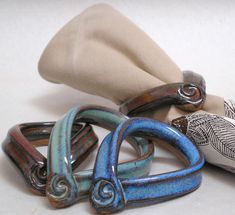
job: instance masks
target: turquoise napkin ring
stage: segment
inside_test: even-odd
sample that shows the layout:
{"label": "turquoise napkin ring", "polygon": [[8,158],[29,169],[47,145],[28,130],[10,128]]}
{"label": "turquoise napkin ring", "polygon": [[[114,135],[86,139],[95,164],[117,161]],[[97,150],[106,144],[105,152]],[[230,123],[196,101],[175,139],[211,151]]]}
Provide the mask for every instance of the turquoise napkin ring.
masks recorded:
{"label": "turquoise napkin ring", "polygon": [[[50,139],[48,154],[47,186],[46,193],[50,203],[55,207],[60,208],[71,205],[80,199],[88,196],[92,181],[93,170],[82,171],[73,173],[71,165],[71,134],[73,123],[87,123],[97,125],[110,130],[114,130],[118,125],[127,119],[126,116],[114,110],[108,108],[95,106],[86,106],[82,107],[77,107],[72,109],[61,119],[54,126]],[[132,161],[123,163],[117,166],[116,169],[120,178],[124,179],[132,177],[139,177],[147,175],[149,172],[154,153],[154,145],[145,139],[132,137],[128,140],[139,154],[139,158]],[[106,160],[109,156],[107,153],[99,156]]]}
{"label": "turquoise napkin ring", "polygon": [[[106,213],[115,212],[122,209],[128,205],[136,206],[153,203],[166,200],[186,194],[193,191],[199,187],[202,178],[200,170],[204,163],[204,158],[196,146],[185,136],[177,130],[166,124],[154,120],[142,118],[132,118],[119,125],[115,131],[106,136],[101,145],[98,152],[94,169],[93,184],[90,194],[90,200],[94,208],[101,213]],[[184,159],[186,159],[188,164],[186,168],[179,170],[162,174],[145,177],[128,179],[122,179],[118,176],[117,165],[119,152],[122,141],[128,136],[133,134],[148,138],[159,138],[169,142],[170,145],[179,151]]]}

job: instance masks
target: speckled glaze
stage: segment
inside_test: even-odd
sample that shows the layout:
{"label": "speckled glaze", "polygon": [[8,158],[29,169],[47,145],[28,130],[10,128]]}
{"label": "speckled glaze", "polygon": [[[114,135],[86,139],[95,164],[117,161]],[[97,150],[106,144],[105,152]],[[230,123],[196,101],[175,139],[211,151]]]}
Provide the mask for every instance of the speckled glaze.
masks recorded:
{"label": "speckled glaze", "polygon": [[170,104],[174,104],[178,107],[183,110],[190,111],[195,111],[201,109],[205,101],[206,96],[206,92],[205,81],[202,76],[196,73],[189,71],[185,71],[183,74],[184,79],[182,83],[175,83],[163,85],[146,91],[142,94],[131,99],[127,101],[120,106],[120,112],[121,112],[129,116],[134,116],[141,112],[142,112],[165,105]]}
{"label": "speckled glaze", "polygon": [[[125,206],[130,205],[135,206],[144,205],[166,200],[186,194],[193,191],[199,187],[202,178],[200,170],[204,163],[203,155],[199,152],[196,146],[185,136],[177,130],[166,124],[154,120],[143,118],[132,118],[120,124],[114,132],[107,135],[100,146],[96,160],[92,187],[90,197],[90,201],[98,213],[106,213],[115,212],[124,208]],[[162,174],[145,177],[130,179],[121,179],[117,174],[117,165],[119,150],[123,139],[132,134],[143,136],[145,137],[152,138],[157,137],[166,141],[173,147],[179,151],[187,162],[187,167],[180,170]]]}
{"label": "speckled glaze", "polygon": [[[3,150],[20,172],[24,178],[24,179],[30,190],[36,194],[45,195],[45,191],[47,175],[47,159],[38,151],[36,147],[47,146],[51,132],[55,122],[37,122],[33,123],[26,123],[14,126],[9,131],[7,136],[4,141],[2,145]],[[97,145],[98,139],[93,130],[91,126],[87,125],[78,124],[74,124],[72,128],[71,145],[72,143],[72,156],[71,160],[72,168],[75,169],[84,159]],[[91,140],[87,144],[87,139]]]}
{"label": "speckled glaze", "polygon": [[[119,112],[108,108],[95,106],[89,105],[91,106],[76,107],[72,109],[60,120],[55,124],[50,140],[48,155],[48,171],[47,192],[47,196],[51,204],[56,208],[60,208],[68,206],[76,202],[80,199],[88,196],[92,181],[93,170],[89,170],[73,173],[71,166],[70,138],[72,125],[75,122],[84,122],[94,124],[113,131],[118,125],[127,119],[127,117]],[[147,175],[149,172],[154,153],[154,145],[150,142],[142,138],[130,138],[128,140],[137,151],[139,155],[138,159],[120,164],[117,168],[119,177],[123,179],[131,177],[138,177]],[[104,155],[104,159],[108,158],[108,154]]]}

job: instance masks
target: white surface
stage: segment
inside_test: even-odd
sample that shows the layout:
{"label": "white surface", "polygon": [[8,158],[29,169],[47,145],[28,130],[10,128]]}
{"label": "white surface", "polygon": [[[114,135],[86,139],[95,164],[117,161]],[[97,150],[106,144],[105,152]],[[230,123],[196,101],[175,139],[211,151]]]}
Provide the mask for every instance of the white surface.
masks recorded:
{"label": "white surface", "polygon": [[[37,62],[45,46],[55,33],[60,28],[68,21],[87,7],[100,1],[85,0],[81,1],[12,1],[0,0],[0,111],[0,140],[3,140],[8,129],[15,124],[23,122],[36,121],[47,121],[56,120],[70,108],[78,104],[95,103],[115,107],[111,102],[73,90],[65,86],[51,84],[41,79],[37,72]],[[235,99],[235,1],[229,1],[150,1],[112,1],[101,1],[109,3],[126,15],[152,37],[172,58],[183,69],[190,69],[202,74],[207,79],[207,92]],[[180,214],[235,214],[235,175],[208,165],[203,170],[203,183],[199,190],[183,197],[151,206],[125,210],[119,214],[153,214],[164,215],[169,214],[173,215]],[[8,161],[0,150],[0,214],[35,214],[65,214],[93,214],[94,212],[87,201],[82,202],[62,210],[56,210],[51,207],[45,197],[34,196],[27,190],[21,177]],[[152,173],[167,171],[180,166],[173,159],[164,153],[158,152],[153,168]],[[101,138],[105,133],[102,129],[97,129]],[[87,162],[83,167],[92,166],[92,162]],[[123,158],[127,157],[127,153],[123,153]]]}

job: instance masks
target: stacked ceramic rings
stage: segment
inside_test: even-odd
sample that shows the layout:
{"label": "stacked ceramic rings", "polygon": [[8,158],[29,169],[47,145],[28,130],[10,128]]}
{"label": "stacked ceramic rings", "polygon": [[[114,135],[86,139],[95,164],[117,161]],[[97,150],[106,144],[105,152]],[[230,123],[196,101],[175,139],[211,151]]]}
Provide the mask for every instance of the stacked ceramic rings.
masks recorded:
{"label": "stacked ceramic rings", "polygon": [[[166,124],[154,120],[143,118],[129,118],[121,113],[109,108],[91,105],[76,107],[67,112],[61,119],[56,122],[34,123],[28,123],[17,125],[11,129],[3,143],[3,150],[14,164],[18,168],[30,189],[36,194],[46,195],[52,206],[56,208],[63,208],[74,204],[85,198],[89,199],[93,207],[100,213],[114,212],[120,210],[129,205],[137,206],[144,204],[150,204],[184,195],[193,191],[198,188],[201,182],[201,174],[200,170],[204,163],[204,158],[196,146],[185,136],[177,130]],[[154,142],[158,142],[157,138],[164,140],[166,145],[171,147],[178,151],[186,164],[184,169],[157,175],[149,176],[152,162],[154,155]],[[110,131],[101,143],[97,155],[94,169],[78,171],[76,169],[90,154],[97,146],[98,139],[91,125],[95,125],[106,129]],[[121,145],[124,139],[137,151],[138,158],[118,164],[118,158]],[[48,146],[47,159],[35,147]]]}

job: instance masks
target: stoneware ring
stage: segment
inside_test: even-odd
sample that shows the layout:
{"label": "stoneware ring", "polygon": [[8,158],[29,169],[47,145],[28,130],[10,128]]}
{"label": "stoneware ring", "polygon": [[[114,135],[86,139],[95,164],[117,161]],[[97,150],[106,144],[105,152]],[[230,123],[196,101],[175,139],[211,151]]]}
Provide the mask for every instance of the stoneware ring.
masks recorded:
{"label": "stoneware ring", "polygon": [[134,116],[141,112],[143,112],[153,108],[155,109],[161,106],[171,104],[177,105],[180,109],[188,111],[195,111],[201,109],[205,101],[206,96],[206,92],[205,81],[202,76],[196,73],[189,71],[185,71],[183,74],[183,83],[173,83],[160,86],[146,91],[142,94],[131,99],[127,101],[120,106],[120,111],[125,114],[129,116]]}
{"label": "stoneware ring", "polygon": [[[119,112],[108,108],[89,105],[91,106],[76,107],[72,109],[60,120],[55,125],[50,140],[48,154],[48,165],[47,196],[50,202],[54,207],[59,208],[65,207],[71,205],[80,199],[88,196],[92,181],[93,170],[82,171],[73,173],[71,166],[70,140],[72,124],[75,122],[82,122],[94,124],[113,131],[118,125],[127,119],[127,117]],[[131,177],[139,177],[147,175],[149,172],[154,153],[154,144],[142,138],[135,138],[133,137],[128,140],[136,150],[139,156],[137,159],[118,165],[117,169],[119,177],[123,179]],[[104,159],[110,155],[103,154]]]}
{"label": "stoneware ring", "polygon": [[[204,160],[203,156],[195,145],[185,136],[177,130],[168,125],[151,119],[141,118],[132,118],[119,125],[116,130],[105,137],[99,149],[96,160],[93,179],[93,186],[90,192],[90,200],[94,208],[100,213],[106,213],[115,212],[122,209],[127,205],[138,206],[145,204],[149,204],[169,199],[183,195],[193,191],[199,187],[202,178],[200,170],[204,164]],[[120,179],[117,173],[117,165],[120,146],[124,138],[134,134],[149,138],[159,138],[166,141],[181,153],[183,158],[186,159],[188,165],[183,169],[162,174],[145,177],[130,179]]]}
{"label": "stoneware ring", "polygon": [[[32,192],[41,195],[45,195],[45,191],[47,175],[47,159],[38,151],[36,147],[40,147],[48,145],[50,135],[55,122],[37,122],[33,123],[28,123],[20,124],[15,126],[10,129],[7,136],[4,141],[2,145],[3,150],[20,172],[23,176],[26,183]],[[74,124],[72,128],[71,142],[72,146],[72,155],[71,160],[72,168],[75,169],[84,159],[97,145],[98,139],[93,130],[91,126],[87,125],[78,124]],[[91,141],[87,141],[88,138]]]}

